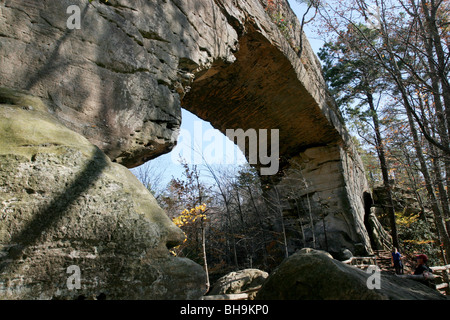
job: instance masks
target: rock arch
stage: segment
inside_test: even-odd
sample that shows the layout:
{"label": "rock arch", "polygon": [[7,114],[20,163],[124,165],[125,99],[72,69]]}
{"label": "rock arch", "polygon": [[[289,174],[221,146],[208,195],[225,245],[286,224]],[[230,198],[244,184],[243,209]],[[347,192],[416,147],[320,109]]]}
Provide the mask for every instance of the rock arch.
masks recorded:
{"label": "rock arch", "polygon": [[[301,58],[297,54],[300,36],[294,29],[289,35],[283,34],[268,21],[249,18],[237,24],[226,7],[222,7],[222,12],[236,31],[237,41],[231,58],[214,60],[206,69],[192,63],[188,72],[192,79],[180,96],[182,106],[210,123],[224,133],[229,129],[278,129],[280,133],[280,170],[277,175],[261,178],[270,185],[277,185],[282,192],[292,194],[292,189],[298,189],[294,196],[300,198],[310,195],[318,225],[311,231],[323,238],[318,246],[339,256],[342,250],[349,249],[354,253],[363,254],[371,253],[370,241],[364,223],[364,194],[370,192],[364,174],[362,163],[346,131],[342,120],[321,76],[320,64],[305,38]],[[282,15],[292,26],[299,23],[287,4]],[[297,215],[290,216],[291,204],[283,207],[287,219],[298,219]],[[292,247],[292,252],[299,248]]]}
{"label": "rock arch", "polygon": [[[371,253],[371,246],[364,222],[364,192],[369,192],[362,164],[321,75],[320,64],[303,35],[299,34],[299,22],[286,1],[281,12],[293,29],[287,33],[280,31],[267,14],[265,0],[192,0],[110,0],[107,4],[96,1],[79,0],[67,1],[26,1],[12,0],[0,2],[0,68],[2,72],[0,87],[22,90],[41,99],[47,107],[47,112],[64,126],[82,136],[106,154],[112,161],[130,168],[170,151],[175,146],[181,122],[181,105],[223,132],[227,129],[280,129],[281,167],[286,173],[266,178],[266,182],[285,192],[295,188],[299,199],[311,198],[317,217],[327,226],[316,224],[315,232],[320,235],[322,230],[327,230],[328,250],[337,254],[346,248],[356,253]],[[74,4],[81,8],[81,29],[67,29],[67,7]],[[291,208],[288,202],[283,210],[288,219]],[[297,51],[301,42],[304,46],[300,58]]]}

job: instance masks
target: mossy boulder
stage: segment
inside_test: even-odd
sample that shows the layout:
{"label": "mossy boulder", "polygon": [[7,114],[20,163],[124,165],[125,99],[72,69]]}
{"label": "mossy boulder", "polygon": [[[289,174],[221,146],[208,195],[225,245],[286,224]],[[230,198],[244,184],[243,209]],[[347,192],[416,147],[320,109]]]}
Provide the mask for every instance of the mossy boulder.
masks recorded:
{"label": "mossy boulder", "polygon": [[[184,234],[170,220],[151,194],[128,169],[111,161],[104,153],[82,136],[68,129],[51,115],[42,101],[24,93],[2,88],[0,92],[0,299],[73,299],[81,296],[87,298],[101,296],[110,299],[197,299],[204,293],[204,273],[201,267],[189,260],[171,257],[167,249],[184,240]],[[68,290],[67,281],[71,274],[67,273],[68,266],[79,266],[81,273],[81,290]]]}
{"label": "mossy boulder", "polygon": [[373,272],[367,272],[345,264],[332,258],[325,252],[313,250],[303,250],[287,258],[269,277],[257,295],[256,300],[446,300],[445,296],[423,284],[413,280],[403,279],[383,272],[379,273],[379,290],[377,286],[377,281]]}

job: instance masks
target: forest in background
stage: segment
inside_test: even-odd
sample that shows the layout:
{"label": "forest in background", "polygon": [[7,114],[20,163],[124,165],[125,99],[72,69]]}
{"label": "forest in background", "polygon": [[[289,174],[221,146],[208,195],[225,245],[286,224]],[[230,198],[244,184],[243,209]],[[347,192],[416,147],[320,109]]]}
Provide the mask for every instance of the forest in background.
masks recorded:
{"label": "forest in background", "polygon": [[[355,132],[360,143],[360,149],[371,186],[381,185],[385,193],[387,205],[386,227],[392,235],[393,245],[407,252],[424,252],[435,258],[434,262],[448,263],[450,259],[450,212],[449,208],[450,184],[450,117],[449,50],[450,46],[449,27],[450,2],[446,0],[437,1],[413,0],[355,1],[333,1],[314,2],[318,7],[318,17],[315,21],[327,40],[319,55],[323,63],[324,76],[351,132]],[[395,204],[399,189],[415,198],[420,208],[417,212],[402,211]]]}
{"label": "forest in background", "polygon": [[[253,268],[270,271],[277,267],[288,254],[288,246],[281,203],[281,199],[275,199],[265,193],[256,170],[249,165],[235,166],[204,165],[198,166],[182,162],[184,172],[182,178],[173,178],[167,186],[161,184],[163,172],[159,166],[146,166],[138,171],[137,176],[155,196],[161,207],[166,210],[169,216],[185,233],[186,239],[183,244],[170,250],[173,255],[189,258],[206,267],[212,281],[229,272],[247,268]],[[309,247],[315,247],[310,238],[310,243],[304,243]]]}
{"label": "forest in background", "polygon": [[[356,0],[340,1],[302,0],[307,9],[301,19],[301,29],[307,24],[313,25],[326,43],[319,55],[323,65],[324,77],[361,154],[371,188],[383,191],[385,208],[383,215],[378,217],[393,238],[393,245],[410,254],[418,252],[428,254],[433,265],[450,264],[450,86],[449,82],[450,62],[450,0],[405,0],[367,1]],[[205,165],[201,168],[183,162],[184,174],[182,178],[172,179],[168,186],[161,185],[161,168],[150,166],[138,173],[138,178],[149,188],[172,219],[186,233],[186,242],[172,250],[174,255],[187,257],[204,266],[212,280],[230,271],[247,268],[258,268],[269,272],[290,254],[287,235],[298,234],[299,246],[316,247],[315,234],[302,234],[303,229],[293,229],[284,218],[281,203],[286,200],[276,196],[268,196],[255,170],[249,166],[234,168]],[[280,14],[284,1],[275,0],[267,2],[266,10],[288,39],[292,27]],[[312,227],[315,222],[311,214],[311,207],[302,203],[298,211],[299,226]],[[406,194],[418,204],[419,210],[407,210],[398,205]],[[301,56],[301,50],[293,48]],[[208,177],[209,184],[202,178]]]}

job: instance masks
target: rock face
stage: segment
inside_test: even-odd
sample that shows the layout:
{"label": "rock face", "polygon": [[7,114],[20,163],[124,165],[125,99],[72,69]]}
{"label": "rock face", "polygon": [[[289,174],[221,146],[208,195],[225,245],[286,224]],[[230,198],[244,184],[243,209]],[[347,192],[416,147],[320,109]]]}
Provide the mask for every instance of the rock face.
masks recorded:
{"label": "rock face", "polygon": [[258,293],[256,299],[267,300],[385,300],[447,300],[439,292],[413,280],[402,279],[393,275],[381,273],[380,280],[380,289],[375,288],[371,291],[366,284],[376,285],[375,280],[370,277],[374,274],[366,272],[333,259],[324,252],[313,250],[304,250],[289,257],[272,273]]}
{"label": "rock face", "polygon": [[[285,175],[278,184],[278,191],[289,196],[289,202],[282,203],[283,213],[287,225],[294,231],[289,237],[291,241],[289,246],[292,253],[299,247],[309,246],[322,249],[333,254],[336,258],[340,257],[345,249],[349,250],[355,255],[365,255],[371,252],[371,245],[365,222],[366,211],[364,201],[364,195],[369,188],[364,177],[364,168],[355,151],[346,152],[338,146],[321,147],[311,148],[290,159],[290,166]],[[303,233],[298,232],[303,229]]]}
{"label": "rock face", "polygon": [[[314,233],[317,247],[338,253],[348,248],[355,254],[372,252],[365,222],[364,192],[369,192],[360,161],[321,75],[320,65],[304,35],[300,34],[299,22],[286,1],[281,1],[281,14],[289,28],[281,31],[268,15],[266,0],[198,0],[194,1],[176,0],[112,0],[108,1],[68,0],[55,1],[7,0],[0,2],[0,86],[23,90],[43,100],[55,118],[68,128],[84,137],[108,156],[113,161],[131,168],[171,150],[176,143],[181,121],[181,106],[193,112],[223,132],[229,129],[279,129],[280,169],[291,170],[291,175],[265,177],[271,186],[279,184],[282,190],[299,176],[296,165],[300,165],[300,181],[292,184],[300,191],[293,197],[299,202],[312,205],[297,219],[291,219],[293,224],[302,223],[306,236],[303,242],[308,242]],[[71,5],[77,5],[80,15],[80,29],[67,28],[77,11],[67,11]],[[287,216],[295,207],[287,202],[283,211]],[[302,220],[312,216],[308,225]],[[17,161],[8,157],[6,163]]]}
{"label": "rock face", "polygon": [[[392,198],[394,207],[396,212],[403,212],[404,215],[410,216],[419,214],[425,217],[429,210],[430,209],[422,206],[417,196],[413,190],[408,190],[397,185],[393,185],[392,190]],[[388,203],[386,194],[385,189],[382,185],[378,185],[373,188],[373,196],[374,204],[373,209],[374,213],[383,224],[383,225],[387,225],[390,223],[388,219]]]}
{"label": "rock face", "polygon": [[392,239],[391,235],[387,233],[383,227],[375,214],[376,213],[373,207],[370,214],[367,218],[367,223],[369,232],[372,243],[372,248],[378,250],[387,250],[391,251],[393,248],[392,243]]}
{"label": "rock face", "polygon": [[246,269],[233,272],[229,273],[218,280],[213,286],[209,292],[209,295],[236,294],[244,292],[250,290],[255,289],[262,285],[268,277],[268,273],[257,269]]}
{"label": "rock face", "polygon": [[[196,299],[203,295],[205,278],[201,267],[189,260],[169,257],[168,248],[184,240],[184,235],[170,220],[158,205],[153,197],[125,167],[112,163],[106,155],[80,135],[68,129],[48,113],[46,106],[38,99],[0,88],[0,197],[0,299],[72,299],[82,296],[89,298],[103,294],[108,299]],[[68,274],[67,269],[71,266],[78,266],[81,273],[81,289],[70,291],[67,282],[73,271]]]}

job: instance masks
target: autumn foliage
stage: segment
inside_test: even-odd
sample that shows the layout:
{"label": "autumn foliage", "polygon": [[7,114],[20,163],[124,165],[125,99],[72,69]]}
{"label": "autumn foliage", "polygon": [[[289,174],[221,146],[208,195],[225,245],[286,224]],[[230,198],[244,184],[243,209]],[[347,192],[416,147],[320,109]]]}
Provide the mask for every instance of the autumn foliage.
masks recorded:
{"label": "autumn foliage", "polygon": [[[386,226],[401,245],[411,251],[426,251],[441,263],[450,263],[450,92],[449,74],[450,70],[449,15],[450,1],[401,0],[371,1],[352,0],[346,1],[329,0],[322,2],[319,18],[315,22],[321,35],[327,42],[320,55],[324,63],[324,75],[351,130],[358,138],[371,185],[383,185],[390,198],[386,207],[390,213],[389,222]],[[408,191],[416,200],[421,211],[420,216],[409,216],[407,211],[397,209],[394,187]]]}

